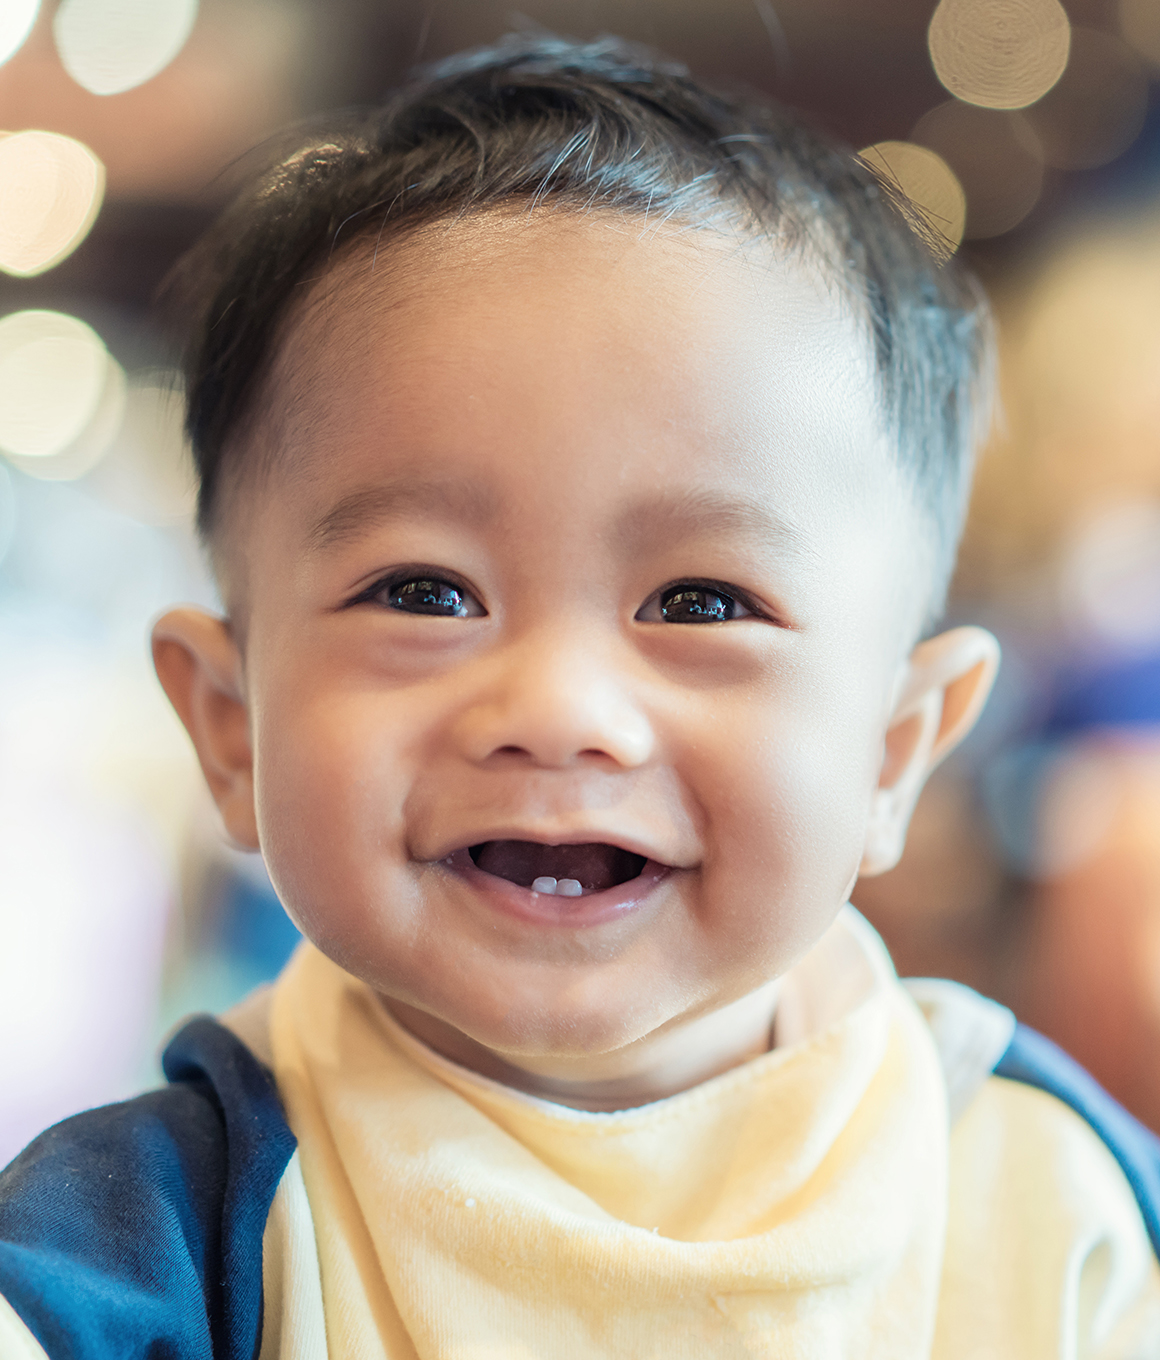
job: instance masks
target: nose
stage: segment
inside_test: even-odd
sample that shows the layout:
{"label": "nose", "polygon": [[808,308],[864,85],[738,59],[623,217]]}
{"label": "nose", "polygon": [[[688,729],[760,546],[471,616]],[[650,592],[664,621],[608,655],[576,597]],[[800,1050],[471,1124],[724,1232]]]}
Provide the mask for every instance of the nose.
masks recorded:
{"label": "nose", "polygon": [[651,721],[633,694],[630,678],[617,668],[614,660],[575,642],[553,635],[525,638],[495,655],[489,676],[459,720],[458,734],[465,756],[479,765],[504,757],[516,757],[542,768],[567,768],[587,758],[605,758],[626,769],[645,764],[654,751],[655,737]]}

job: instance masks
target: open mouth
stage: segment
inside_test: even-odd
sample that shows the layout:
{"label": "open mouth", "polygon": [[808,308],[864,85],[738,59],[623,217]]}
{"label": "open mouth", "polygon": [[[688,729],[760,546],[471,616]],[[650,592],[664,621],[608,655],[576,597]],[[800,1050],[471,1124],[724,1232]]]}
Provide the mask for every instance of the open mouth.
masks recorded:
{"label": "open mouth", "polygon": [[606,891],[638,877],[648,862],[645,857],[607,843],[548,845],[523,840],[491,840],[469,847],[470,858],[479,870],[542,894],[573,897]]}

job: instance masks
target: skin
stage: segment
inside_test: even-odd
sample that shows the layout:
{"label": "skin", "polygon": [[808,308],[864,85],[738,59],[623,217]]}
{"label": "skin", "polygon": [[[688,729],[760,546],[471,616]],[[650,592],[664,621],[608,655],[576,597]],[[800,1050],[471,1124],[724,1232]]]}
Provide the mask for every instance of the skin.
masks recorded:
{"label": "skin", "polygon": [[[957,629],[908,652],[919,615],[923,530],[878,425],[869,347],[858,323],[806,265],[727,237],[652,229],[619,217],[517,212],[456,223],[338,263],[289,321],[245,455],[247,466],[269,466],[233,488],[225,533],[230,621],[179,609],[158,622],[154,644],[158,674],[192,736],[230,836],[263,854],[286,910],[321,951],[374,988],[401,1023],[445,1055],[519,1088],[587,1109],[625,1108],[684,1089],[768,1047],[778,979],[827,930],[857,875],[892,865],[925,775],[970,726],[994,677],[998,648],[981,629]],[[444,862],[462,847],[499,839],[618,843],[670,869],[635,909],[583,927],[513,915]],[[366,592],[390,576],[446,579],[462,589],[467,618],[415,617]],[[665,623],[659,593],[676,582],[712,583],[745,606],[727,622]]]}

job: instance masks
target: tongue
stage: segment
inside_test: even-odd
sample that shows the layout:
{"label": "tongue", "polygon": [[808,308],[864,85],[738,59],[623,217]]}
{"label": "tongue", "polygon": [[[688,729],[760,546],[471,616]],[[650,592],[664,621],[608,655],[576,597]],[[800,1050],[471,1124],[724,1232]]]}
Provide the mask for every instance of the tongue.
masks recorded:
{"label": "tongue", "polygon": [[470,848],[470,855],[476,866],[482,870],[528,888],[539,877],[578,880],[586,891],[603,891],[638,876],[646,862],[644,857],[611,845],[600,843],[553,846],[518,840],[487,841]]}

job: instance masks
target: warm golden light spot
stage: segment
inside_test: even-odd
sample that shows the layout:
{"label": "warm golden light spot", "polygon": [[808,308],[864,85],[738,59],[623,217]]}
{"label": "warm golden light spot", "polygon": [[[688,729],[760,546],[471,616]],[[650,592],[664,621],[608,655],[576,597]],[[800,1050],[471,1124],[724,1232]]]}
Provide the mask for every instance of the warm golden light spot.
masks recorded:
{"label": "warm golden light spot", "polygon": [[79,319],[48,311],[29,311],[12,314],[0,321],[0,446],[10,453],[29,458],[54,455],[72,441],[92,418],[100,398],[106,374],[106,349],[96,334]]}
{"label": "warm golden light spot", "polygon": [[77,318],[50,311],[23,311],[0,319],[0,448],[20,468],[42,478],[66,479],[81,475],[98,461],[118,429],[124,405],[124,375],[94,331]]}
{"label": "warm golden light spot", "polygon": [[1044,174],[1043,158],[1034,133],[1023,124],[1023,114],[980,107],[951,99],[926,113],[911,131],[909,140],[934,150],[947,162],[962,186],[967,203],[964,237],[971,239],[994,237],[1011,229],[1026,217],[1040,197]]}
{"label": "warm golden light spot", "polygon": [[951,168],[941,156],[927,147],[904,141],[883,141],[861,150],[860,156],[882,180],[899,190],[909,200],[929,231],[930,241],[937,253],[948,256],[954,252],[962,238],[966,219],[967,202],[963,189]]}
{"label": "warm golden light spot", "polygon": [[107,356],[106,378],[97,407],[90,421],[75,439],[53,456],[27,460],[17,458],[10,460],[19,468],[43,480],[67,481],[82,477],[104,460],[122,426],[126,404],[127,382],[124,370],[111,356]]}
{"label": "warm golden light spot", "polygon": [[1070,27],[1067,15],[1057,0],[940,0],[928,29],[928,45],[936,74],[945,87],[961,100],[988,108],[1013,109],[1025,107],[1043,96],[1059,80],[1067,64],[1070,41]]}
{"label": "warm golden light spot", "polygon": [[1160,67],[1160,4],[1155,0],[1120,0],[1120,28],[1124,37],[1140,55],[1155,66]]}
{"label": "warm golden light spot", "polygon": [[27,131],[0,138],[0,270],[23,278],[40,273],[60,262],[84,239],[99,211],[104,193],[104,169],[98,158],[82,143],[61,135],[40,131]]}
{"label": "warm golden light spot", "polygon": [[75,81],[96,95],[117,94],[146,82],[166,67],[181,50],[197,18],[198,0],[63,0],[54,18],[54,35],[62,64]]}
{"label": "warm golden light spot", "polygon": [[1085,169],[1103,165],[1122,153],[1133,142],[1143,126],[1148,104],[1148,83],[1141,62],[1133,50],[1114,35],[1077,26],[1073,31],[1071,54],[1064,76],[1043,99],[1020,115],[1035,131],[1048,164],[1065,169]]}
{"label": "warm golden light spot", "polygon": [[979,469],[964,569],[972,591],[1000,592],[1056,556],[1077,518],[1128,496],[1160,498],[1160,381],[1160,216],[1153,205],[1137,216],[1118,212],[1114,222],[1098,227],[1092,222],[1055,248],[1031,281],[1021,276],[1018,290],[999,295],[1004,421]]}
{"label": "warm golden light spot", "polygon": [[32,28],[39,10],[39,0],[1,0],[0,5],[0,63],[6,62],[20,49]]}

